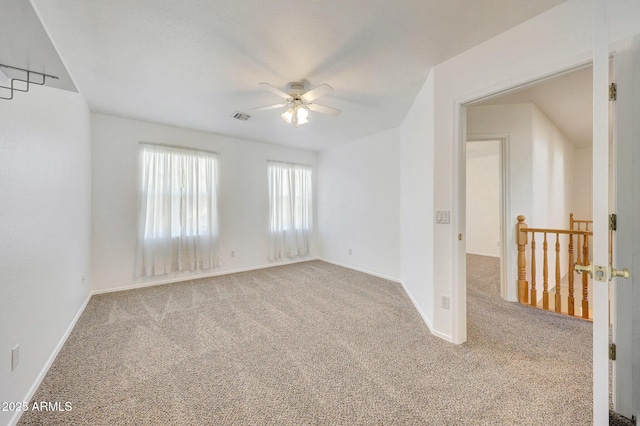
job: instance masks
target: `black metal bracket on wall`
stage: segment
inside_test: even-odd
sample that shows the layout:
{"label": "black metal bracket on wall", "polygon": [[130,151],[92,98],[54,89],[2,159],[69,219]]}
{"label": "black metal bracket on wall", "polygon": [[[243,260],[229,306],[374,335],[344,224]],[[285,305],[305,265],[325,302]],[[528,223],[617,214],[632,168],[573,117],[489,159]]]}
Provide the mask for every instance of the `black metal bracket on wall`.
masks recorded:
{"label": "black metal bracket on wall", "polygon": [[[28,70],[16,67],[0,64],[0,68],[6,68],[20,71],[26,73],[26,79],[14,78],[10,78],[10,86],[6,86],[0,85],[0,89],[9,90],[9,96],[3,96],[4,92],[0,91],[0,99],[9,100],[13,99],[14,91],[25,92],[29,91],[30,84],[40,85],[44,85],[46,81],[46,78],[58,79],[58,77],[51,75]],[[26,83],[26,87],[16,87],[14,82]],[[41,77],[37,81],[32,81],[32,75]]]}

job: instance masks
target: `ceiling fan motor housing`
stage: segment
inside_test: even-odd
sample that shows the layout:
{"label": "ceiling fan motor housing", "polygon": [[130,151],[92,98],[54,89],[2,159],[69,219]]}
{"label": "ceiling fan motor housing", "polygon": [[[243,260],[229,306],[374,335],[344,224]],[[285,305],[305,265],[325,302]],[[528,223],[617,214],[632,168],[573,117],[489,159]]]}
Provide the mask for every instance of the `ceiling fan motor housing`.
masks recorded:
{"label": "ceiling fan motor housing", "polygon": [[290,87],[289,94],[294,97],[299,97],[304,93],[305,93],[303,84],[299,82],[292,82],[291,84],[290,82]]}

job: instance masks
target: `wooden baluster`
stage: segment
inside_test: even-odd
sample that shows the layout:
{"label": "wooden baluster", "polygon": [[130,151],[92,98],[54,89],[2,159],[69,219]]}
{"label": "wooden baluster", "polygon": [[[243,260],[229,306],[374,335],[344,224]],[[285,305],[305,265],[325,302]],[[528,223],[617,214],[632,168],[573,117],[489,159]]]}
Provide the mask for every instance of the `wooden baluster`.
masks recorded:
{"label": "wooden baluster", "polygon": [[561,299],[560,276],[560,248],[559,235],[560,234],[556,233],[556,240],[555,249],[556,253],[555,264],[555,276],[556,280],[555,295],[555,312],[561,312],[562,299]]}
{"label": "wooden baluster", "polygon": [[574,214],[572,213],[570,213],[570,228],[568,229],[573,230],[574,228]]}
{"label": "wooden baluster", "polygon": [[544,232],[543,247],[543,309],[549,310],[549,303],[548,282],[548,253],[547,234],[548,233]]}
{"label": "wooden baluster", "polygon": [[[587,272],[582,272],[582,288],[583,292],[582,303],[582,318],[588,319],[589,317],[588,287],[588,276]],[[582,266],[589,266],[589,247],[588,236],[584,234],[583,241],[583,253]]]}
{"label": "wooden baluster", "polygon": [[536,278],[536,260],[535,251],[536,247],[535,236],[535,232],[530,233],[532,237],[531,248],[531,295],[530,302],[531,306],[537,306],[537,301]]}
{"label": "wooden baluster", "polygon": [[526,255],[525,253],[527,241],[527,233],[520,231],[521,228],[525,228],[527,226],[525,222],[524,223],[525,217],[521,215],[517,217],[518,222],[516,226],[516,230],[518,251],[518,298],[521,304],[528,304],[528,283],[526,280]]}
{"label": "wooden baluster", "polygon": [[574,253],[573,238],[573,234],[569,234],[569,261],[568,284],[569,287],[568,292],[568,315],[575,316],[574,305],[574,273],[575,275],[574,266]]}
{"label": "wooden baluster", "polygon": [[[576,263],[582,265],[581,248],[583,247],[582,242],[582,237],[579,233],[577,236],[577,248],[578,246],[577,255],[577,259]],[[580,224],[578,222],[577,229],[578,230],[582,229],[581,228]]]}

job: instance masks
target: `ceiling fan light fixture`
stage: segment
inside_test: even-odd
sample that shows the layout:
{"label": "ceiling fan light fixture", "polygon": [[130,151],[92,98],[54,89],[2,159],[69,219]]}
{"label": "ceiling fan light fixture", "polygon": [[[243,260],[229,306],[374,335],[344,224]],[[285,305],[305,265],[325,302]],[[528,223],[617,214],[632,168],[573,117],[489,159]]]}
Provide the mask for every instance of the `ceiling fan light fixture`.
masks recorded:
{"label": "ceiling fan light fixture", "polygon": [[341,110],[317,104],[313,101],[317,98],[328,94],[332,92],[333,88],[326,83],[304,93],[304,85],[301,83],[290,83],[290,92],[286,93],[271,85],[263,82],[259,85],[285,100],[281,103],[255,108],[253,110],[260,111],[268,110],[285,107],[289,107],[281,116],[284,121],[297,127],[304,124],[308,123],[308,117],[311,111],[317,112],[334,116],[340,115]]}
{"label": "ceiling fan light fixture", "polygon": [[295,113],[295,109],[292,107],[291,107],[280,116],[288,123],[291,124],[293,118]]}
{"label": "ceiling fan light fixture", "polygon": [[307,109],[303,107],[299,106],[296,111],[296,127],[300,126],[300,125],[308,123],[307,116],[308,118],[309,113]]}

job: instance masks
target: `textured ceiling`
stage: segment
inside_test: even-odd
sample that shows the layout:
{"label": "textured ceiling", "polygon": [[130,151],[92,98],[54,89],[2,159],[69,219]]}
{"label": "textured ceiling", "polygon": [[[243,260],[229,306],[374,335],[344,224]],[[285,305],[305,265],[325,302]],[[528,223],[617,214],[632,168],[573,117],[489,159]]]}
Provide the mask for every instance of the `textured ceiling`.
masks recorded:
{"label": "textured ceiling", "polygon": [[558,76],[514,92],[494,98],[482,103],[482,105],[533,103],[553,122],[575,147],[592,147],[593,122],[592,107],[593,92],[592,87],[593,70],[591,66]]}
{"label": "textured ceiling", "polygon": [[[41,18],[78,88],[94,111],[187,127],[232,136],[318,151],[399,125],[417,94],[431,67],[561,3],[564,0],[401,0],[320,0],[300,2],[277,0],[246,0],[226,1],[196,0],[112,0],[108,1],[32,0]],[[252,113],[251,108],[278,102],[279,98],[257,86],[264,81],[284,90],[290,81],[303,81],[308,89],[327,82],[336,90],[317,102],[344,111],[338,118],[311,112],[309,124],[296,128],[279,119],[280,109]],[[246,123],[231,118],[236,110],[253,115]]]}

